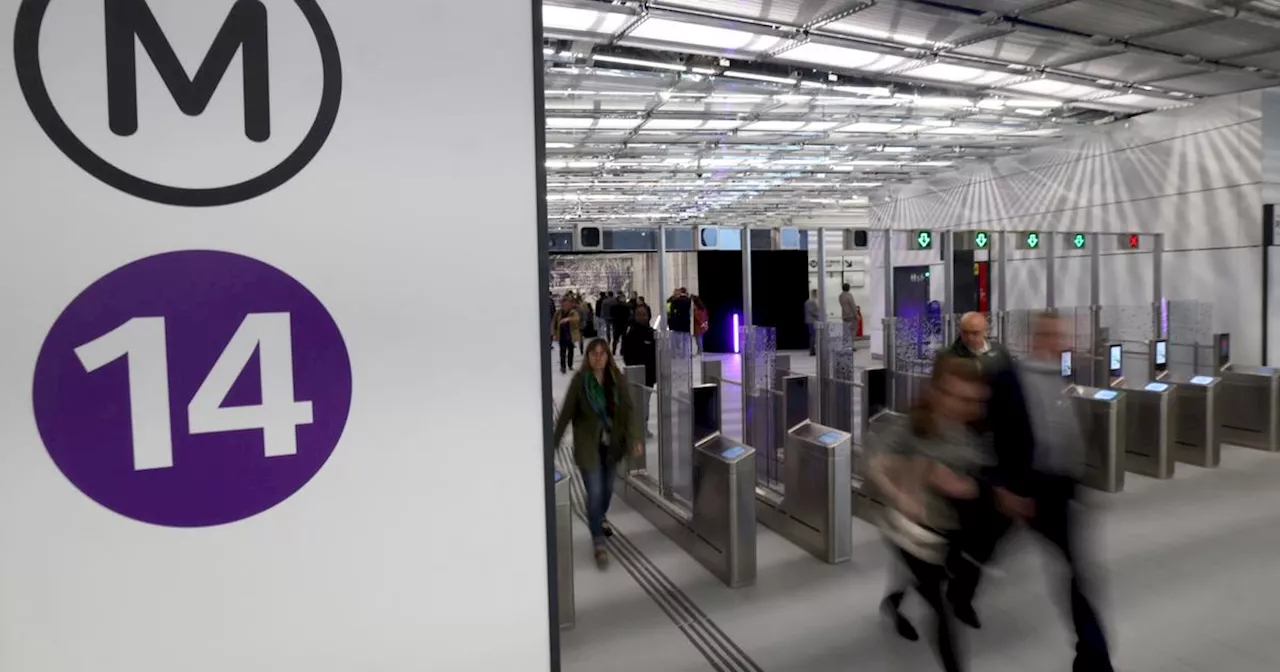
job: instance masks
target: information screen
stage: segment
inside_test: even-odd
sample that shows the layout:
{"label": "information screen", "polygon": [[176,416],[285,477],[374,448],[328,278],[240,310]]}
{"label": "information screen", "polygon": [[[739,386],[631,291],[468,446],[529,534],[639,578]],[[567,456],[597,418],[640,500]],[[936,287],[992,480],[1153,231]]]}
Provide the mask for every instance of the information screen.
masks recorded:
{"label": "information screen", "polygon": [[1148,391],[1155,392],[1163,392],[1170,388],[1168,384],[1156,382],[1151,382],[1146,385],[1144,389]]}
{"label": "information screen", "polygon": [[1118,393],[1112,390],[1098,390],[1093,397],[1094,399],[1103,400],[1114,400],[1118,395]]}
{"label": "information screen", "polygon": [[1214,379],[1208,376],[1195,376],[1190,379],[1190,383],[1196,385],[1208,385],[1212,383]]}
{"label": "information screen", "polygon": [[1060,364],[1062,377],[1069,378],[1073,376],[1073,353],[1070,351],[1063,351],[1060,355]]}
{"label": "information screen", "polygon": [[1154,345],[1155,349],[1154,357],[1155,359],[1155,366],[1159,368],[1167,367],[1167,348],[1168,344],[1166,340],[1157,340]]}
{"label": "information screen", "polygon": [[829,432],[822,435],[818,438],[818,442],[823,445],[829,446],[838,442],[841,440],[842,434],[839,432],[832,431],[834,432]]}
{"label": "information screen", "polygon": [[732,459],[737,458],[746,453],[746,448],[739,446],[735,446],[722,452],[721,457],[728,459]]}
{"label": "information screen", "polygon": [[1109,370],[1113,376],[1119,376],[1122,369],[1122,345],[1117,344],[1109,346]]}
{"label": "information screen", "polygon": [[1257,370],[1258,373],[1264,375],[1273,375],[1276,371],[1276,369],[1272,367],[1259,367]]}

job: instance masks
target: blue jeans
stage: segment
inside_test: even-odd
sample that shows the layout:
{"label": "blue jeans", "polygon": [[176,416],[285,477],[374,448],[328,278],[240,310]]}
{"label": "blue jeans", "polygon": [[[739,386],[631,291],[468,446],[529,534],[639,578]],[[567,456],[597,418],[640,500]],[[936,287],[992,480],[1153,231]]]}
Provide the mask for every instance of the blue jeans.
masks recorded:
{"label": "blue jeans", "polygon": [[611,502],[617,465],[610,460],[603,460],[594,469],[582,470],[582,476],[587,495],[587,521],[594,546],[603,545],[605,539],[604,528],[604,522]]}

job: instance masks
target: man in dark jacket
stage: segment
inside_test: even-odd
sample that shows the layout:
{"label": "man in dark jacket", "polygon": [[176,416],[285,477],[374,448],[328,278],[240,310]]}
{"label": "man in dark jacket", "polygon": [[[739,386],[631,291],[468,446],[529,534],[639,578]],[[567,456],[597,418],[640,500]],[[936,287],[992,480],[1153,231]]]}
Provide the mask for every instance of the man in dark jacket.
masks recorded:
{"label": "man in dark jacket", "polygon": [[622,339],[622,359],[627,366],[644,366],[646,390],[642,396],[641,409],[641,416],[645,429],[646,437],[651,437],[652,433],[648,426],[651,391],[656,384],[656,332],[650,325],[649,307],[639,304],[634,311],[634,319]]}
{"label": "man in dark jacket", "polygon": [[624,336],[631,322],[634,303],[623,300],[621,292],[617,301],[612,305],[608,316],[611,322],[612,336],[612,349],[615,355],[618,354],[618,350]]}
{"label": "man in dark jacket", "polygon": [[668,301],[668,323],[671,331],[683,333],[691,333],[692,317],[692,307],[691,298],[685,288],[680,287]]}
{"label": "man in dark jacket", "polygon": [[985,413],[972,426],[994,453],[996,465],[985,475],[979,498],[967,503],[961,512],[965,541],[956,548],[948,594],[958,620],[975,629],[981,626],[972,604],[981,576],[981,566],[990,560],[999,542],[1013,523],[1008,514],[1023,510],[1027,502],[1013,493],[1020,490],[1030,464],[1030,449],[1034,440],[1026,400],[1019,377],[1016,363],[1008,351],[988,338],[988,322],[981,313],[966,313],[960,320],[960,335],[950,349],[951,353],[979,361],[989,388],[989,396]]}

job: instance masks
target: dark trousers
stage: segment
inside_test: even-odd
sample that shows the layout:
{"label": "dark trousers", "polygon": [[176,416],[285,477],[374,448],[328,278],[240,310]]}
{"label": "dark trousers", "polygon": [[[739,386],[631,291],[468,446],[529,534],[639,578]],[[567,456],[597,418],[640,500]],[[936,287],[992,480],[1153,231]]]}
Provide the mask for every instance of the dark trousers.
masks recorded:
{"label": "dark trousers", "polygon": [[614,322],[612,328],[612,352],[616,355],[620,346],[623,337],[627,329],[627,325],[624,323]]}
{"label": "dark trousers", "polygon": [[917,591],[934,613],[934,644],[941,663],[945,672],[959,672],[964,669],[960,662],[954,637],[955,623],[944,597],[944,585],[947,580],[947,570],[945,566],[927,563],[900,549],[899,553],[912,575]]}
{"label": "dark trousers", "polygon": [[[1033,477],[1030,490],[1035,504],[1035,513],[1029,527],[1056,550],[1068,568],[1068,579],[1065,591],[1077,639],[1074,672],[1112,672],[1108,644],[1097,613],[1088,598],[1088,587],[1079,553],[1077,522],[1072,508],[1077,486],[1073,480],[1065,477],[1041,474]],[[1002,538],[1011,526],[1011,521],[996,510],[993,494],[985,487],[980,497],[958,508],[964,532],[953,548],[952,558],[949,562],[952,578],[948,588],[948,597],[953,604],[966,604],[972,601],[981,579],[981,566],[992,558]]]}
{"label": "dark trousers", "polygon": [[573,369],[574,365],[575,343],[571,340],[559,340],[560,356],[560,367],[563,372]]}
{"label": "dark trousers", "polygon": [[812,355],[816,355],[815,325],[811,323],[806,325],[808,334],[809,354]]}

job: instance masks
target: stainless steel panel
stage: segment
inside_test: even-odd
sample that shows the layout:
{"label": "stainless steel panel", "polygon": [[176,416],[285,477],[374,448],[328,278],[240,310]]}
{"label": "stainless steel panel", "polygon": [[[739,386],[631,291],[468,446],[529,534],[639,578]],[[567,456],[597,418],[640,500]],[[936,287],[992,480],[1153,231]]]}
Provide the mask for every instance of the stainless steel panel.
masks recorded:
{"label": "stainless steel panel", "polygon": [[1150,389],[1143,383],[1127,381],[1123,397],[1126,415],[1124,425],[1124,468],[1128,471],[1160,479],[1173,478],[1174,464],[1170,447],[1174,429],[1175,398],[1173,386],[1166,383],[1157,383]]}
{"label": "stainless steel panel", "polygon": [[825,562],[835,564],[849,560],[851,553],[851,495],[851,434],[806,421],[789,432],[785,446],[784,486],[780,492],[764,488],[756,488],[756,514],[760,522]]}
{"label": "stainless steel panel", "polygon": [[1274,452],[1280,451],[1280,432],[1277,425],[1280,408],[1280,378],[1275,369],[1260,367],[1241,367],[1233,365],[1222,373],[1219,395],[1221,406],[1220,414],[1221,422],[1219,439],[1225,443]]}
{"label": "stainless steel panel", "polygon": [[717,435],[700,443],[693,451],[693,499],[688,507],[664,497],[652,480],[638,476],[627,476],[620,492],[625,501],[726,585],[735,588],[754,584],[756,575],[756,525],[754,512],[755,450]]}
{"label": "stainless steel panel", "polygon": [[1107,492],[1118,492],[1124,489],[1124,471],[1122,457],[1125,452],[1125,435],[1123,431],[1125,416],[1124,392],[1118,390],[1115,399],[1105,400],[1095,398],[1098,388],[1076,387],[1073,397],[1086,445],[1085,470],[1082,481],[1085,486]]}
{"label": "stainless steel panel", "polygon": [[561,629],[571,629],[575,623],[574,560],[573,556],[572,515],[570,491],[570,476],[556,470],[554,487],[556,510],[555,519],[556,525],[557,597],[559,625]]}
{"label": "stainless steel panel", "polygon": [[1196,376],[1197,383],[1190,382],[1193,377],[1174,375],[1169,380],[1174,385],[1177,397],[1177,410],[1174,421],[1173,456],[1176,461],[1203,467],[1218,467],[1221,460],[1221,445],[1218,428],[1221,422],[1218,395],[1221,378]]}

